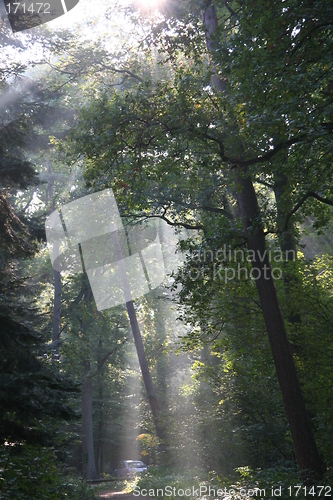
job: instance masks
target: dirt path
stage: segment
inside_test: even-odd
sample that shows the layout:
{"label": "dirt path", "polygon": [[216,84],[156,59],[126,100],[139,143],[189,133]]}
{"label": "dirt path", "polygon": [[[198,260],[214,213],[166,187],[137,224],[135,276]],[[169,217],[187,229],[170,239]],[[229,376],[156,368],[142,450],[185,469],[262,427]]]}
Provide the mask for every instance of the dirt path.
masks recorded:
{"label": "dirt path", "polygon": [[[102,491],[98,494],[101,499],[116,500],[134,500],[134,498],[133,494],[129,494],[124,492],[118,492],[110,490],[104,490],[106,491]],[[138,500],[142,500],[142,498],[137,496]]]}

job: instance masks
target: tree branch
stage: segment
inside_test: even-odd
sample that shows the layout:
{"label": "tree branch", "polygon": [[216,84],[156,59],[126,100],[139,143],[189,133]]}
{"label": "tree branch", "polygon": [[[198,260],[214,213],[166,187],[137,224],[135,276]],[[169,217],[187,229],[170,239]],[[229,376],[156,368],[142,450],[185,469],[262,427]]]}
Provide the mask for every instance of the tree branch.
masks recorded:
{"label": "tree branch", "polygon": [[[292,55],[308,40],[313,32],[319,29],[327,27],[332,26],[332,22],[330,20],[325,22],[324,22],[317,24],[316,24],[310,28],[308,32],[299,40],[297,42],[291,51],[291,55]],[[302,32],[303,31],[299,32],[302,33]]]}
{"label": "tree branch", "polygon": [[218,144],[220,149],[220,156],[222,161],[239,166],[245,167],[268,161],[273,157],[281,150],[285,148],[300,142],[304,140],[307,136],[304,134],[292,138],[277,145],[268,152],[260,156],[246,160],[238,160],[230,158],[225,155],[224,145],[221,139],[210,135],[205,132],[198,132],[198,134],[205,138]]}
{"label": "tree branch", "polygon": [[331,206],[333,206],[333,200],[328,199],[321,196],[314,192],[310,191],[308,191],[300,200],[294,207],[287,216],[284,228],[285,232],[288,228],[288,225],[291,218],[299,209],[309,197],[312,197],[316,199],[322,203],[327,204]]}
{"label": "tree branch", "polygon": [[144,82],[144,79],[143,79],[131,71],[130,70],[122,69],[124,70],[116,69],[115,67],[104,64],[101,62],[100,61],[99,65],[106,69],[110,70],[116,73],[124,74],[133,78],[142,83]]}
{"label": "tree branch", "polygon": [[203,205],[200,207],[201,206],[196,207],[199,209],[201,208],[202,210],[210,212],[215,213],[222,215],[226,217],[230,220],[233,220],[233,218],[232,214],[231,214],[224,209],[216,207],[206,206],[208,205]]}
{"label": "tree branch", "polygon": [[233,10],[229,4],[228,0],[225,0],[225,6],[227,9],[231,14],[231,15],[237,19],[237,21],[239,21],[239,17],[237,13]]}
{"label": "tree branch", "polygon": [[117,352],[118,348],[122,347],[125,343],[125,341],[124,341],[119,344],[118,344],[116,348],[108,352],[98,363],[98,367],[96,373],[90,375],[91,378],[96,377],[101,371],[105,363],[110,356],[116,352]]}
{"label": "tree branch", "polygon": [[281,150],[285,148],[300,142],[306,138],[306,134],[303,134],[297,137],[294,137],[286,141],[276,145],[273,149],[266,153],[261,156],[247,160],[242,161],[238,161],[232,162],[240,166],[249,166],[268,161],[273,157]]}
{"label": "tree branch", "polygon": [[163,215],[159,216],[159,217],[170,225],[172,226],[179,227],[184,227],[185,229],[196,230],[204,230],[204,226],[200,225],[201,224],[195,225],[193,225],[181,222],[173,222]]}
{"label": "tree branch", "polygon": [[184,227],[185,229],[196,230],[204,230],[204,226],[200,225],[201,224],[195,225],[188,224],[185,222],[174,222],[169,219],[165,216],[166,210],[167,209],[165,209],[163,214],[155,214],[149,215],[145,214],[139,215],[141,214],[136,214],[128,213],[127,216],[137,218],[143,220],[151,218],[158,218],[164,220],[168,224],[172,226],[179,227]]}

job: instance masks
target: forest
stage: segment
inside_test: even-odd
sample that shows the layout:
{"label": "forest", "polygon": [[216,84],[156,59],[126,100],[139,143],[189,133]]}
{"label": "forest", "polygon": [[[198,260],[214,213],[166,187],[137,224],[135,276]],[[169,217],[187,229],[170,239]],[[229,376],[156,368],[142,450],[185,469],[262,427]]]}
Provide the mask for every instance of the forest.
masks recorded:
{"label": "forest", "polygon": [[[41,25],[13,33],[4,3],[0,4],[0,417],[0,498],[6,500],[45,500],[110,498],[161,497],[174,499],[332,498],[333,466],[333,3],[323,0],[81,0],[68,14]],[[120,477],[118,463],[123,460],[141,460],[148,468],[143,474]]]}

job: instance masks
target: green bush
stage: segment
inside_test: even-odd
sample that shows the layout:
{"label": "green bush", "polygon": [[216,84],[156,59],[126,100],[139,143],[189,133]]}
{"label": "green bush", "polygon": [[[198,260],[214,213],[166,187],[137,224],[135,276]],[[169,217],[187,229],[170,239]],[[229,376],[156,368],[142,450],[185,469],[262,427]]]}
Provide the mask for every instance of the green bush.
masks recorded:
{"label": "green bush", "polygon": [[[202,483],[207,478],[207,474],[199,470],[194,470],[174,471],[166,467],[158,466],[160,467],[149,468],[148,472],[139,476],[132,482],[128,482],[127,489],[129,491],[135,491],[146,489],[146,490],[153,489],[156,491],[158,489],[163,489],[167,486],[170,486],[176,490],[183,489],[183,490],[194,487],[199,488]],[[171,500],[175,498],[178,498],[177,495],[168,495],[167,498]]]}
{"label": "green bush", "polygon": [[60,463],[52,449],[42,447],[23,445],[8,446],[8,445],[0,447],[0,496],[2,500],[60,500],[64,499],[69,500],[91,500],[95,497],[92,488],[88,487],[84,481],[74,475],[70,475]]}
{"label": "green bush", "polygon": [[[177,491],[195,487],[200,493],[200,486],[226,492],[217,496],[221,498],[239,499],[244,498],[259,498],[272,499],[279,498],[285,500],[304,498],[304,489],[298,468],[293,464],[287,464],[261,470],[253,470],[249,467],[245,466],[237,468],[233,477],[223,478],[216,472],[212,471],[208,474],[202,471],[195,470],[181,471],[173,471],[164,467],[151,468],[147,473],[136,478],[132,482],[128,481],[126,488],[127,492],[137,492],[147,490],[147,498],[154,496],[149,494],[149,490],[164,490],[167,485],[175,489],[175,494],[163,496],[169,500],[200,500],[200,495],[191,496],[177,495]],[[313,489],[307,488],[307,498],[314,498],[313,493],[318,491],[315,485]],[[321,481],[322,485],[327,486],[331,484],[329,471],[326,478]],[[207,493],[201,494],[201,498],[212,498],[212,493],[209,497]],[[160,493],[157,497],[163,499]],[[250,493],[247,497],[246,492]]]}

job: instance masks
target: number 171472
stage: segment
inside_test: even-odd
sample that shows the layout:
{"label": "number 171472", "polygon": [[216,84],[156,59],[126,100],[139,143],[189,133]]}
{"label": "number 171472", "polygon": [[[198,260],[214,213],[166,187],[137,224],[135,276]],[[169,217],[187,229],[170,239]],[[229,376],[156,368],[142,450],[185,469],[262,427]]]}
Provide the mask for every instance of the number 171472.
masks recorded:
{"label": "number 171472", "polygon": [[24,13],[47,14],[51,14],[50,9],[50,3],[36,2],[14,2],[6,4],[8,14],[16,14],[20,10]]}
{"label": "number 171472", "polygon": [[329,486],[323,486],[319,485],[310,487],[295,485],[297,486],[290,486],[288,487],[289,497],[293,496],[295,497],[300,496],[305,497],[303,496],[316,497],[321,497],[332,498],[331,487]]}

